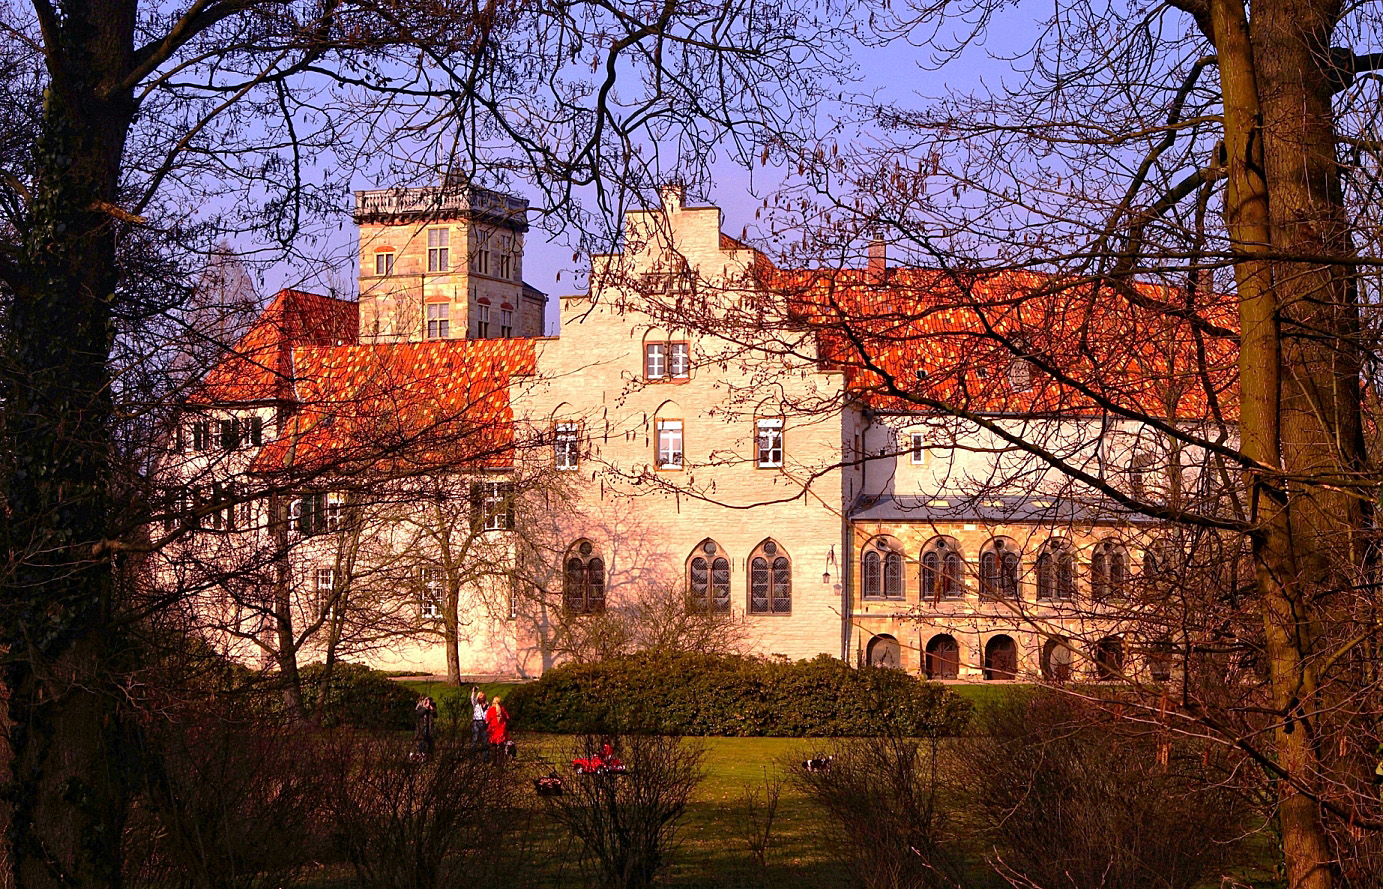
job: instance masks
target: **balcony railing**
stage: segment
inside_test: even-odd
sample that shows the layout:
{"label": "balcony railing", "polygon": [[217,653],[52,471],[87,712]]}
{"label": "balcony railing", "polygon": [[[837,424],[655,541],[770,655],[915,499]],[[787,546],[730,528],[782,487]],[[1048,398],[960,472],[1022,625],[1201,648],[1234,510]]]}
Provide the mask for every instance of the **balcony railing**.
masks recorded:
{"label": "balcony railing", "polygon": [[358,223],[368,218],[391,217],[433,217],[442,218],[458,215],[482,217],[498,222],[527,228],[526,213],[528,202],[524,199],[477,187],[464,188],[441,186],[420,187],[355,191],[355,219]]}

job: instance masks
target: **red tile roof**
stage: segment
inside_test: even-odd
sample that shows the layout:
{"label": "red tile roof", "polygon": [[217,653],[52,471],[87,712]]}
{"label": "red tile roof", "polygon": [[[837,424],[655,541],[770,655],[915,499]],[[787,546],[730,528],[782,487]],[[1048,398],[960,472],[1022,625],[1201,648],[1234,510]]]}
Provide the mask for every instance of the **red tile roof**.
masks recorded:
{"label": "red tile roof", "polygon": [[[845,371],[848,386],[875,409],[901,412],[934,411],[944,404],[987,413],[1099,414],[1110,406],[1164,418],[1209,419],[1218,411],[1228,422],[1236,418],[1237,311],[1233,300],[1212,292],[1189,298],[1187,291],[1143,283],[1120,287],[1017,271],[958,274],[934,270],[894,268],[881,283],[866,270],[771,272],[767,283],[787,298],[793,318],[814,327],[822,360]],[[1014,345],[1064,379],[1032,368],[1027,389],[1014,385]]]}
{"label": "red tile roof", "polygon": [[294,348],[292,355],[297,408],[282,435],[264,447],[253,464],[253,471],[270,472],[291,467],[298,472],[408,471],[444,467],[506,468],[513,463],[514,424],[508,389],[513,377],[535,372],[535,347],[532,339],[454,340],[389,344]]}
{"label": "red tile roof", "polygon": [[187,399],[192,404],[229,404],[289,399],[292,381],[292,352],[295,347],[310,345],[328,346],[340,343],[355,343],[358,338],[358,308],[357,303],[286,288],[278,293],[251,327],[226,357],[209,371],[202,383]]}

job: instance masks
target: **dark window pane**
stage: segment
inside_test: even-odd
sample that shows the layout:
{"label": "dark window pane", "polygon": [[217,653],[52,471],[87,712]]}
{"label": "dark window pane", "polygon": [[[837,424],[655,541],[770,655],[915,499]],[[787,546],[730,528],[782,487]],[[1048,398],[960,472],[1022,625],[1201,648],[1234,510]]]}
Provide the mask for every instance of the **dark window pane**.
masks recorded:
{"label": "dark window pane", "polygon": [[587,610],[592,613],[603,613],[605,605],[605,569],[603,561],[599,557],[589,559],[587,566]]}
{"label": "dark window pane", "polygon": [[712,608],[718,612],[728,612],[730,608],[730,562],[724,558],[716,558],[712,564],[711,586],[713,599]]}
{"label": "dark window pane", "polygon": [[780,557],[773,562],[773,612],[784,613],[790,611],[790,565],[788,559]]}
{"label": "dark window pane", "polygon": [[698,557],[692,560],[690,572],[689,593],[689,606],[695,610],[706,610],[708,602],[709,574],[706,559]]}
{"label": "dark window pane", "polygon": [[750,604],[750,611],[756,613],[766,613],[769,609],[769,572],[767,560],[757,556],[751,563]]}
{"label": "dark window pane", "polygon": [[863,595],[868,598],[879,597],[881,592],[880,560],[877,553],[871,551],[864,554],[862,573]]}
{"label": "dark window pane", "polygon": [[901,554],[892,551],[884,559],[884,596],[891,598],[901,598],[903,594],[903,562]]}

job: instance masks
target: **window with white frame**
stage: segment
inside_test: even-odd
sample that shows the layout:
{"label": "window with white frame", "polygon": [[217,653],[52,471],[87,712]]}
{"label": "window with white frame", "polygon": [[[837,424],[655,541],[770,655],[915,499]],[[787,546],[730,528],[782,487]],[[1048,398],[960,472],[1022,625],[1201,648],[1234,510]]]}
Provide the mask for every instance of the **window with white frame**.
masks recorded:
{"label": "window with white frame", "polygon": [[683,424],[681,420],[657,420],[657,435],[656,464],[659,469],[679,470],[683,468]]}
{"label": "window with white frame", "polygon": [[478,306],[477,325],[477,334],[478,338],[488,338],[490,327],[490,307],[482,304]]}
{"label": "window with white frame", "polygon": [[420,616],[425,620],[439,620],[442,616],[445,599],[443,571],[439,568],[423,567],[420,571]]}
{"label": "window with white frame", "polygon": [[555,426],[554,433],[554,464],[556,469],[568,471],[577,470],[579,466],[579,429],[577,423],[560,423]]}
{"label": "window with white frame", "polygon": [[450,266],[449,253],[450,229],[446,228],[430,228],[428,232],[428,272],[435,272],[448,271]]}
{"label": "window with white frame", "polygon": [[915,432],[910,434],[909,449],[910,447],[910,462],[915,465],[920,465],[926,463],[926,452],[927,448],[925,434]]}
{"label": "window with white frame", "polygon": [[660,380],[667,377],[667,344],[658,342],[645,344],[645,379]]}
{"label": "window with white frame", "polygon": [[782,468],[784,456],[783,439],[783,420],[779,418],[759,418],[757,422],[757,456],[756,465],[760,468]]}
{"label": "window with white frame", "polygon": [[449,303],[438,303],[426,305],[427,329],[426,333],[427,339],[433,340],[449,338]]}
{"label": "window with white frame", "polygon": [[690,367],[689,344],[685,342],[669,342],[668,347],[668,376],[672,379],[685,379],[689,377]]}
{"label": "window with white frame", "polygon": [[315,572],[316,582],[315,586],[316,600],[319,610],[329,616],[334,607],[335,569],[331,567],[318,567]]}
{"label": "window with white frame", "polygon": [[338,531],[342,529],[344,522],[344,496],[339,493],[328,493],[325,500],[324,529],[330,532]]}
{"label": "window with white frame", "polygon": [[513,484],[508,482],[483,482],[482,487],[481,507],[482,511],[482,529],[487,530],[512,530],[514,525]]}
{"label": "window with white frame", "polygon": [[375,254],[375,275],[381,277],[393,274],[395,253],[392,251],[382,251]]}
{"label": "window with white frame", "polygon": [[501,337],[508,338],[513,336],[513,310],[509,309],[501,309],[500,332]]}

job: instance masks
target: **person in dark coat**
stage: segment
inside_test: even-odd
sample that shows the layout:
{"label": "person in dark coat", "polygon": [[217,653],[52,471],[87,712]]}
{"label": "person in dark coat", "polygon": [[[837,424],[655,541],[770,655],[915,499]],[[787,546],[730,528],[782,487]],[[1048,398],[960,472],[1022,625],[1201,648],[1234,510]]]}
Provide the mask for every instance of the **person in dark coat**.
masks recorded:
{"label": "person in dark coat", "polygon": [[433,734],[436,712],[436,704],[430,696],[422,696],[415,706],[415,711],[417,720],[415,732],[416,752],[424,757],[431,755],[433,748]]}

